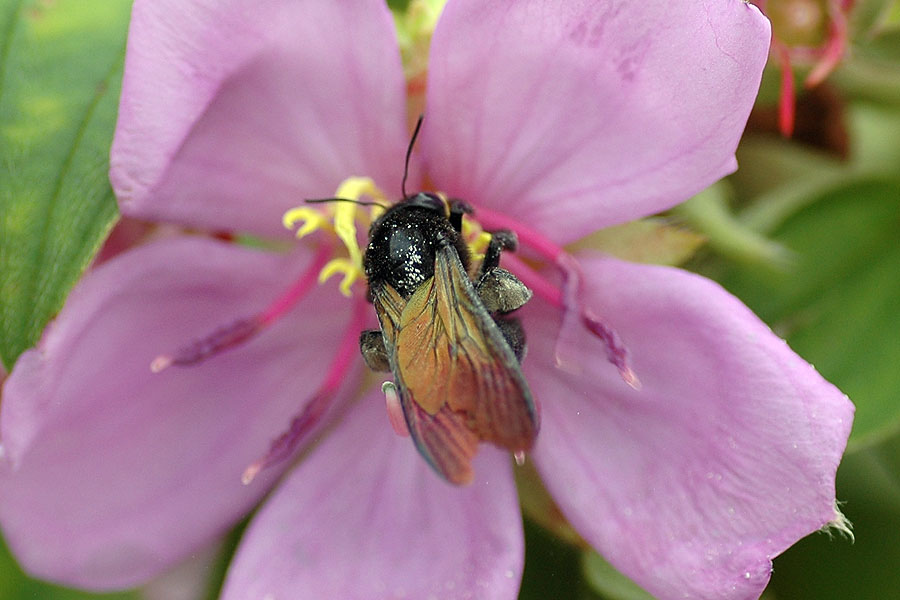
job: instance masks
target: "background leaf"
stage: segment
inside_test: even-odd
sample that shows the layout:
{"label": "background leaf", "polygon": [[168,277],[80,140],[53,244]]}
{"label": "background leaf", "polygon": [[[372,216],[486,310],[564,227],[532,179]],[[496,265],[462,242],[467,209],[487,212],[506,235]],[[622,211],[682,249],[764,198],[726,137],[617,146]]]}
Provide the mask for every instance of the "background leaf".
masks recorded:
{"label": "background leaf", "polygon": [[875,180],[851,183],[823,193],[784,221],[772,234],[775,240],[793,252],[795,261],[782,269],[763,269],[732,264],[715,268],[701,267],[744,301],[790,343],[797,352],[817,367],[824,377],[846,392],[858,407],[850,444],[876,443],[900,428],[900,405],[897,401],[897,391],[900,387],[900,344],[897,337],[900,330],[900,312],[897,308],[900,288],[900,182]]}
{"label": "background leaf", "polygon": [[895,597],[900,589],[900,546],[897,542],[897,534],[900,530],[900,436],[894,436],[876,445],[847,455],[838,473],[837,492],[843,503],[843,510],[854,526],[855,543],[821,534],[808,537],[777,558],[770,588],[777,598],[824,598],[864,600],[879,600]]}
{"label": "background leaf", "polygon": [[87,592],[72,590],[33,579],[24,574],[19,568],[0,539],[0,597],[4,600],[85,600],[95,599],[116,600],[140,600],[140,595],[136,592],[125,592],[99,595]]}
{"label": "background leaf", "polygon": [[631,580],[619,572],[596,552],[588,551],[582,555],[582,567],[587,583],[606,600],[654,600],[652,596]]}
{"label": "background leaf", "polygon": [[116,218],[116,206],[107,177],[109,148],[116,115],[130,2],[126,0],[0,0],[0,207],[0,358],[8,371],[19,354],[37,341],[46,323],[56,314],[68,293],[96,251]]}

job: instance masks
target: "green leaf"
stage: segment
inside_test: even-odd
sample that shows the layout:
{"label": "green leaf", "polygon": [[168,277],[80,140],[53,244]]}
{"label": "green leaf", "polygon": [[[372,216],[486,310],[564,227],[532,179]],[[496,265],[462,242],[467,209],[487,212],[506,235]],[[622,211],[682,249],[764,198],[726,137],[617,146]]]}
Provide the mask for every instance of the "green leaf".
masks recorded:
{"label": "green leaf", "polygon": [[567,249],[572,252],[583,250],[597,250],[628,261],[654,264],[679,265],[689,259],[703,244],[705,240],[704,236],[662,218],[650,217],[596,231],[568,246]]}
{"label": "green leaf", "polygon": [[116,115],[130,2],[125,0],[0,0],[0,227],[0,358],[9,370],[21,351],[35,344],[47,322],[58,312],[67,294],[82,273],[116,219],[116,207],[107,177],[109,148]]}
{"label": "green leaf", "polygon": [[109,594],[96,594],[72,590],[36,580],[29,577],[22,572],[0,538],[0,597],[4,600],[32,600],[36,599],[47,600],[140,600],[140,595],[136,592],[125,592]]}
{"label": "green leaf", "polygon": [[725,271],[711,274],[752,308],[828,379],[850,396],[857,408],[851,444],[872,444],[900,428],[900,372],[895,365],[900,364],[900,313],[897,309],[897,299],[900,295],[900,248],[897,233],[900,228],[900,182],[869,180],[826,192],[786,219],[773,233],[774,239],[793,252],[796,260],[779,272],[730,264]]}
{"label": "green leaf", "polygon": [[891,12],[897,8],[895,0],[857,0],[854,4],[850,13],[850,40],[868,39],[890,24]]}
{"label": "green leaf", "polygon": [[578,566],[579,549],[561,540],[540,526],[525,518],[524,523],[525,542],[527,548],[519,600],[541,600],[549,598],[564,598],[576,600],[583,597],[587,591]]}
{"label": "green leaf", "polygon": [[750,264],[775,265],[783,264],[788,258],[788,254],[784,248],[750,228],[734,217],[728,206],[730,190],[726,182],[718,182],[672,210],[673,214],[685,220],[708,239],[709,246],[721,254],[734,260]]}
{"label": "green leaf", "polygon": [[591,587],[607,600],[653,600],[654,597],[624,575],[619,572],[596,552],[590,551],[583,554],[582,565],[586,580]]}

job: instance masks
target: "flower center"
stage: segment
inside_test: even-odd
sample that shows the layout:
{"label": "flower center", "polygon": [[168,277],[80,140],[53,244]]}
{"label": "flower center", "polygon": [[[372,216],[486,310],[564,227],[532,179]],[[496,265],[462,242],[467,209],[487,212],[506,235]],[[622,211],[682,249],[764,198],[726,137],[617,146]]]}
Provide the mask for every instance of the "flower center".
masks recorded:
{"label": "flower center", "polygon": [[[350,177],[339,186],[334,198],[310,202],[328,204],[332,206],[330,213],[308,205],[294,208],[286,212],[283,218],[284,227],[296,230],[296,238],[301,239],[316,231],[321,231],[335,235],[344,245],[348,256],[333,258],[319,272],[319,282],[323,283],[335,274],[344,275],[338,289],[346,296],[351,297],[353,283],[365,278],[356,222],[360,222],[367,228],[384,212],[391,202],[369,177]],[[491,237],[476,220],[465,214],[462,224],[462,235],[475,261],[481,260],[490,242]]]}
{"label": "flower center", "polygon": [[[185,366],[195,364],[246,341],[276,321],[301,300],[312,288],[315,282],[323,283],[336,274],[343,275],[338,288],[344,296],[351,297],[354,284],[365,279],[357,222],[367,228],[390,206],[390,202],[370,178],[350,177],[339,186],[334,198],[307,201],[306,205],[288,210],[283,217],[285,227],[296,230],[296,238],[304,238],[316,231],[325,233],[309,267],[280,297],[258,314],[237,320],[202,339],[181,348],[172,354],[161,355],[152,361],[151,370],[156,373],[173,365]],[[516,233],[521,246],[527,248],[540,259],[554,265],[562,275],[563,282],[559,287],[522,260],[510,254],[504,256],[510,270],[537,295],[562,312],[563,317],[555,352],[557,367],[571,371],[575,362],[565,356],[566,343],[577,328],[584,328],[604,344],[608,360],[618,369],[623,380],[637,390],[641,385],[628,363],[627,352],[617,335],[589,310],[582,306],[580,288],[582,276],[577,261],[563,249],[530,227],[502,214],[484,209],[476,209],[480,222],[465,214],[462,220],[462,236],[476,262],[482,260],[491,240],[488,230],[505,229]],[[243,472],[242,481],[248,485],[262,469],[292,457],[327,412],[358,351],[359,337],[369,311],[365,296],[361,294],[353,304],[353,314],[319,389],[311,396],[300,413],[293,418],[287,430],[272,442],[268,451]],[[396,389],[391,383],[383,386],[390,422],[399,435],[407,434]],[[335,256],[334,236],[343,244],[347,256]]]}
{"label": "flower center", "polygon": [[[359,245],[356,223],[358,219],[368,226],[384,211],[385,206],[388,202],[381,191],[370,178],[360,177],[351,177],[344,181],[337,190],[332,202],[329,206],[322,210],[309,205],[293,208],[285,213],[282,222],[287,229],[297,229],[296,238],[301,239],[316,231],[322,231],[335,235],[343,244],[349,256],[333,258],[323,267],[319,274],[319,282],[323,283],[333,275],[342,274],[343,278],[339,288],[345,296],[350,297],[352,286],[356,281],[364,278],[362,263],[362,252]],[[360,204],[364,197],[370,198],[375,204]]]}

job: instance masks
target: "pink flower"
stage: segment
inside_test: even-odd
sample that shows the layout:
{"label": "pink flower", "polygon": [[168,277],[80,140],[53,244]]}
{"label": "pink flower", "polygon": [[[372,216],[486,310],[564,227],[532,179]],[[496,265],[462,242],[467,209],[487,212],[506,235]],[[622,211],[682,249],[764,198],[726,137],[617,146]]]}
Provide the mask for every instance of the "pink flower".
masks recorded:
{"label": "pink flower", "polygon": [[[853,406],[739,302],[710,281],[678,269],[632,264],[596,254],[580,254],[578,266],[559,247],[595,230],[667,209],[736,168],[733,153],[756,92],[768,48],[769,26],[756,9],[739,0],[663,3],[534,0],[511,3],[450,0],[433,35],[423,127],[409,181],[467,200],[484,223],[516,227],[525,252],[544,260],[548,269],[518,273],[533,284],[537,295],[522,312],[530,346],[523,370],[543,408],[541,433],[531,457],[562,510],[581,535],[621,570],[660,598],[756,598],[769,578],[771,559],[802,536],[840,517],[834,506],[834,475],[851,426]],[[195,236],[160,240],[120,254],[86,275],[38,346],[21,356],[3,389],[0,523],[21,564],[36,576],[96,590],[137,585],[178,563],[223,534],[271,492],[249,523],[226,578],[223,598],[515,598],[523,564],[522,530],[509,456],[490,446],[480,448],[472,486],[454,488],[434,475],[408,440],[394,435],[384,414],[383,398],[355,355],[358,330],[375,322],[370,306],[311,283],[331,249],[315,234],[287,255]],[[205,229],[283,238],[281,214],[306,198],[330,196],[349,175],[368,175],[385,191],[398,191],[408,137],[404,78],[390,14],[381,1],[137,0],[134,5],[111,176],[123,214]],[[150,373],[153,358],[253,313],[272,317],[256,336],[195,366]],[[310,401],[327,408],[312,445],[293,469],[282,461],[243,486],[239,476]],[[596,314],[619,336],[605,342],[570,316]],[[555,279],[556,266],[582,277],[580,291]],[[575,371],[555,367],[557,342],[562,339]],[[293,310],[263,310],[277,298],[301,298]],[[643,389],[625,384],[625,351]]]}

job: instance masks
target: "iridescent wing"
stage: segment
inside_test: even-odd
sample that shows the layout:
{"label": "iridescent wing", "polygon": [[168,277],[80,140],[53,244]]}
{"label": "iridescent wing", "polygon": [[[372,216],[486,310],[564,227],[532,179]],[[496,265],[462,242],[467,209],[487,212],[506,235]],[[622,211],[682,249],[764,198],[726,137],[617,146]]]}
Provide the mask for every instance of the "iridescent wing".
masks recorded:
{"label": "iridescent wing", "polygon": [[436,253],[434,277],[420,286],[405,302],[388,284],[375,291],[375,302],[407,424],[420,452],[439,473],[454,484],[468,483],[472,478],[471,462],[480,439],[514,452],[530,450],[539,427],[537,410],[513,352],[494,321],[481,303],[454,248],[446,245]]}

